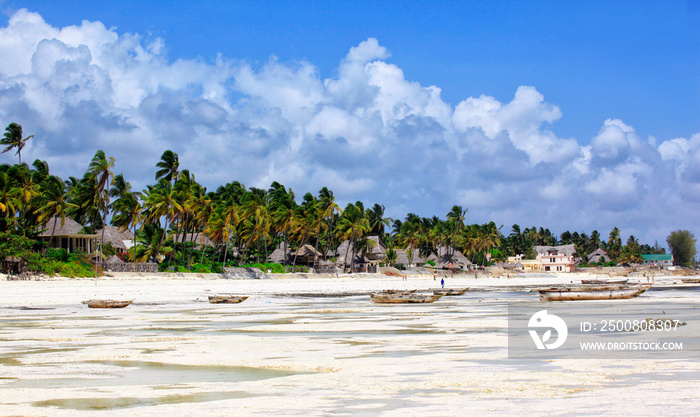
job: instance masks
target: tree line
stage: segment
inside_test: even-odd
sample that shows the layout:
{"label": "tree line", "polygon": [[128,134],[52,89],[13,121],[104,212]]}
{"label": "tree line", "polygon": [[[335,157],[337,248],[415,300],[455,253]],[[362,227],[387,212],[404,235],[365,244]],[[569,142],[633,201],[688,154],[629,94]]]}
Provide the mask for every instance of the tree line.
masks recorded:
{"label": "tree line", "polygon": [[[236,181],[219,186],[212,192],[197,182],[194,173],[181,168],[178,155],[170,150],[164,152],[155,167],[154,182],[140,191],[134,190],[122,174],[115,174],[115,160],[98,149],[82,177],[70,177],[65,180],[51,174],[47,163],[36,159],[31,166],[21,162],[21,151],[29,137],[23,138],[21,126],[12,123],[0,143],[7,146],[3,153],[15,149],[19,159],[18,163],[0,165],[0,232],[32,239],[44,231],[43,226],[54,216],[60,222],[70,218],[85,226],[88,233],[98,230],[109,224],[134,233],[135,243],[128,255],[129,260],[137,262],[153,261],[187,270],[214,268],[216,264],[231,265],[265,261],[275,248],[282,247],[285,253],[310,243],[322,255],[335,252],[342,242],[349,241],[347,252],[366,253],[372,250],[374,242],[369,236],[378,236],[388,249],[384,260],[387,265],[395,264],[398,258],[397,249],[404,249],[410,258],[416,253],[426,256],[441,247],[462,251],[472,262],[482,265],[497,261],[505,261],[508,256],[523,254],[527,260],[535,257],[533,246],[571,244],[576,246],[577,256],[584,257],[599,248],[605,249],[613,262],[641,263],[641,253],[662,253],[664,248],[642,244],[632,235],[622,244],[620,229],[614,227],[605,239],[596,229],[589,234],[567,231],[556,237],[546,228],[513,226],[507,235],[493,221],[485,224],[466,224],[467,209],[456,205],[443,217],[423,217],[409,212],[403,220],[385,217],[385,207],[379,203],[366,207],[360,201],[339,207],[332,191],[324,186],[317,194],[305,193],[299,202],[292,190],[275,181],[267,189],[250,187]],[[195,242],[203,235],[212,240],[215,248],[203,248]],[[108,246],[102,245],[101,256],[108,254]],[[296,256],[283,262],[296,265]]]}

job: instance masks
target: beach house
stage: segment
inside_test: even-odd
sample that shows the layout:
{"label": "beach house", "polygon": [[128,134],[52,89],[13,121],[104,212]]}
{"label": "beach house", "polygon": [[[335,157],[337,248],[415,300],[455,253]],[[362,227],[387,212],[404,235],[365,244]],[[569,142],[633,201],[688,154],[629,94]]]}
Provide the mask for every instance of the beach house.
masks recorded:
{"label": "beach house", "polygon": [[536,260],[541,263],[543,271],[562,272],[573,272],[575,268],[574,264],[575,262],[574,256],[576,252],[575,246],[572,244],[569,245],[551,246],[535,246],[534,249],[537,254]]}
{"label": "beach house", "polygon": [[99,243],[104,235],[104,244],[106,245],[110,244],[115,249],[116,253],[127,253],[128,249],[133,246],[134,234],[129,230],[121,230],[120,228],[112,226],[105,226],[104,229],[97,230],[95,234],[98,236],[97,242]]}
{"label": "beach house", "polygon": [[70,253],[79,252],[81,251],[88,254],[94,254],[97,247],[98,235],[81,233],[84,227],[74,220],[68,217],[64,219],[53,217],[42,228],[42,230],[37,237],[41,240],[48,242],[50,247],[55,248],[62,248]]}
{"label": "beach house", "polygon": [[643,266],[658,267],[668,267],[673,266],[673,254],[642,254],[643,262]]}

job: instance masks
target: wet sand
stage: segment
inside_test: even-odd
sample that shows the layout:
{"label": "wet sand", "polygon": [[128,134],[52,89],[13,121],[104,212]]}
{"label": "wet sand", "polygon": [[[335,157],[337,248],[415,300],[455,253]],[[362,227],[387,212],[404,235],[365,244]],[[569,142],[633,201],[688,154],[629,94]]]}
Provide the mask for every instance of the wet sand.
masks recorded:
{"label": "wet sand", "polygon": [[[115,415],[184,416],[276,415],[439,416],[474,415],[692,415],[700,413],[700,362],[694,357],[686,359],[630,360],[516,360],[507,358],[507,304],[512,303],[538,303],[537,296],[523,287],[569,282],[581,278],[566,274],[510,279],[447,278],[445,286],[473,288],[460,297],[445,297],[430,305],[373,305],[365,294],[379,289],[432,288],[440,286],[431,278],[409,277],[409,281],[384,276],[360,276],[330,279],[212,280],[132,279],[102,280],[0,281],[0,415],[46,416]],[[651,291],[627,302],[655,299],[661,302],[700,301],[697,286],[682,286],[671,278],[659,279],[656,286],[672,290]],[[81,301],[93,298],[134,299],[132,306],[116,310],[88,309]],[[206,302],[208,294],[238,293],[251,296],[242,304],[216,305]],[[698,334],[698,323],[688,323],[687,329]]]}

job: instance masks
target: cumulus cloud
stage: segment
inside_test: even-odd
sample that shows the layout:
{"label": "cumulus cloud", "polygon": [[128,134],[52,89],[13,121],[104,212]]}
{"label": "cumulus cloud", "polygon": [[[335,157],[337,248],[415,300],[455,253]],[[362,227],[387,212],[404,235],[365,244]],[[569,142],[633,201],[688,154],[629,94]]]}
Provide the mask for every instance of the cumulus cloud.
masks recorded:
{"label": "cumulus cloud", "polygon": [[[486,95],[465,98],[454,107],[441,99],[441,88],[406,79],[403,70],[390,62],[391,52],[374,37],[360,42],[340,58],[334,77],[323,79],[312,62],[281,62],[273,56],[260,67],[221,55],[214,63],[197,60],[171,60],[165,55],[167,39],[145,39],[137,34],[121,34],[99,22],[82,22],[80,26],[52,27],[38,14],[20,9],[0,31],[0,120],[23,124],[26,133],[37,135],[22,152],[26,159],[47,159],[54,174],[80,176],[98,148],[117,159],[116,167],[138,188],[153,181],[154,165],[164,150],[171,149],[180,155],[181,164],[209,188],[236,180],[249,186],[266,187],[274,180],[293,188],[298,196],[327,186],[334,190],[341,205],[356,200],[387,205],[387,215],[403,218],[408,210],[426,216],[443,216],[454,203],[469,207],[469,221],[546,226],[556,231],[635,227],[657,217],[686,214],[682,202],[700,200],[700,135],[669,140],[641,140],[634,128],[617,119],[607,119],[594,138],[560,138],[555,132],[555,123],[565,115],[533,86],[520,86],[508,103]],[[7,153],[2,161],[13,162]]]}

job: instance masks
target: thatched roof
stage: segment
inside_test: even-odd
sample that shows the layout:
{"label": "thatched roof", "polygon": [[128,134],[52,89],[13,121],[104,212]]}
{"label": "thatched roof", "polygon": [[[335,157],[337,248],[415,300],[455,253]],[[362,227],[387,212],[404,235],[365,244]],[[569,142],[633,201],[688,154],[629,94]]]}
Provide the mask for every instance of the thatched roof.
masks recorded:
{"label": "thatched roof", "polygon": [[435,252],[426,258],[435,262],[437,268],[448,269],[460,269],[472,265],[472,262],[463,255],[460,251],[450,247],[444,246],[437,247],[437,255]]}
{"label": "thatched roof", "polygon": [[[274,263],[278,263],[282,264],[285,262],[285,258],[284,243],[280,242],[278,246],[268,257],[268,261]],[[289,259],[290,250],[289,249],[289,245],[287,245],[287,254],[286,259]]]}
{"label": "thatched roof", "polygon": [[383,254],[386,252],[386,248],[384,244],[381,240],[379,236],[369,236],[368,239],[373,241],[374,245],[372,249],[369,253],[374,254]]}
{"label": "thatched roof", "polygon": [[607,252],[601,248],[598,249],[587,256],[587,262],[590,263],[606,262],[611,262],[611,259],[607,256]]}
{"label": "thatched roof", "polygon": [[[134,234],[129,230],[122,231],[120,228],[112,226],[105,226],[104,231],[104,241],[105,245],[109,243],[116,249],[128,250],[128,248],[124,241],[130,241],[134,239]],[[102,236],[102,229],[96,231],[96,234],[100,240]]]}
{"label": "thatched roof", "polygon": [[78,234],[84,227],[74,220],[68,217],[63,220],[60,218],[53,217],[42,227],[43,231],[37,237],[51,237],[52,235],[56,237],[63,236],[69,236],[94,237],[97,235]]}
{"label": "thatched roof", "polygon": [[399,264],[406,265],[412,264],[416,265],[426,263],[427,259],[421,256],[418,249],[414,249],[409,252],[413,255],[409,263],[408,255],[409,251],[408,249],[396,249],[397,257],[395,264]]}
{"label": "thatched roof", "polygon": [[119,263],[123,263],[123,261],[116,255],[111,256],[106,262],[107,263],[112,264]]}
{"label": "thatched roof", "polygon": [[311,245],[309,244],[305,244],[295,252],[290,253],[292,256],[311,257],[316,257],[314,256],[322,257],[322,254],[318,251]]}
{"label": "thatched roof", "polygon": [[[214,243],[202,232],[198,232],[196,233],[189,233],[184,235],[184,242],[193,242],[201,246],[215,247]],[[183,242],[183,235],[176,235],[175,237],[178,242]]]}

